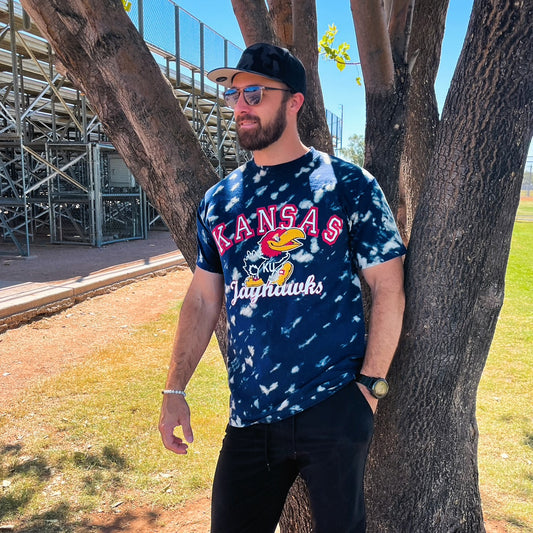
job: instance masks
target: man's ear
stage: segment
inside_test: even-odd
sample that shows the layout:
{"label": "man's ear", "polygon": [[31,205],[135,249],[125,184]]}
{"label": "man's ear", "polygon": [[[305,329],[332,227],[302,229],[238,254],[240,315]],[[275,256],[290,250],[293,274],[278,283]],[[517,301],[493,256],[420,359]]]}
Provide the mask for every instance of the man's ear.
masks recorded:
{"label": "man's ear", "polygon": [[293,93],[295,94],[291,94],[291,97],[289,101],[289,105],[288,108],[292,113],[297,114],[304,102],[304,95],[301,93]]}

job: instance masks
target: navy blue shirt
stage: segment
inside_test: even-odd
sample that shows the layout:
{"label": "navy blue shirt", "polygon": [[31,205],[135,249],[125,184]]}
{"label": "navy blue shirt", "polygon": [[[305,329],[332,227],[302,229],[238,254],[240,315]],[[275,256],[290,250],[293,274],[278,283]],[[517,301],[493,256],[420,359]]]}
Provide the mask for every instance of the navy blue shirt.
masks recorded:
{"label": "navy blue shirt", "polygon": [[261,167],[250,161],[233,172],[207,192],[198,209],[198,267],[224,276],[228,324],[228,367],[231,396],[230,409],[230,424],[238,427],[257,423],[278,421],[304,410],[325,399],[355,378],[365,352],[365,333],[360,286],[357,270],[367,268],[403,255],[405,251],[391,212],[376,181],[367,171],[345,161],[311,149],[305,156],[285,164]]}

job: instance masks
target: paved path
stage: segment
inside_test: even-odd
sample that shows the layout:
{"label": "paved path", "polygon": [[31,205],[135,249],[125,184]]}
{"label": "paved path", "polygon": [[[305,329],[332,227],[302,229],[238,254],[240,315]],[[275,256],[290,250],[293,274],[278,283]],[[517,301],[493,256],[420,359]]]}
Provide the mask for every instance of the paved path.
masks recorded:
{"label": "paved path", "polygon": [[30,257],[0,255],[0,332],[9,327],[13,327],[38,315],[53,312],[70,306],[113,285],[127,283],[137,278],[146,276],[165,269],[172,269],[185,262],[167,231],[152,231],[147,240],[139,240],[110,244],[101,248],[73,245],[34,244],[30,247]]}

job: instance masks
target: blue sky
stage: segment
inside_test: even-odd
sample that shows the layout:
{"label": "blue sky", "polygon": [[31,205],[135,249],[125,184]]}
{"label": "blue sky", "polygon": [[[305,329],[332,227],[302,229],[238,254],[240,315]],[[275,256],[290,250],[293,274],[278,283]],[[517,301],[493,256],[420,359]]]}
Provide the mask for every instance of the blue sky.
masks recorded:
{"label": "blue sky", "polygon": [[[352,133],[364,135],[365,115],[364,88],[357,85],[355,79],[361,75],[360,67],[350,65],[341,73],[332,62],[321,59],[319,63],[319,69],[326,108],[336,114],[342,115],[344,124],[343,133],[344,143]],[[435,86],[438,104],[442,108],[464,40],[472,8],[473,0],[450,0],[439,70]],[[231,0],[174,0],[178,5],[196,17],[226,38],[244,49],[244,43],[231,4]],[[350,43],[351,61],[359,61],[349,0],[317,0],[318,32],[320,37],[326,32],[329,24],[335,24],[338,30],[337,41]],[[530,157],[533,151],[530,146]]]}

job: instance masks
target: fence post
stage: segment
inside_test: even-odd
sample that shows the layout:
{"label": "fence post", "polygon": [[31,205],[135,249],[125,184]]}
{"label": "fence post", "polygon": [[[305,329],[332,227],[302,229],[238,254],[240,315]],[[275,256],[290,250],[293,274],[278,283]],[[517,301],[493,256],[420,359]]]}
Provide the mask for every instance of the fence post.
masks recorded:
{"label": "fence post", "polygon": [[180,70],[181,62],[180,35],[180,7],[176,5],[174,9],[175,9],[175,47],[176,69],[176,88],[179,88],[181,85],[181,68]]}
{"label": "fence post", "polygon": [[204,84],[205,62],[205,54],[204,31],[204,23],[200,21],[200,94],[204,96]]}
{"label": "fence post", "polygon": [[144,41],[144,15],[143,4],[143,0],[139,0],[138,3],[138,30],[140,34]]}

